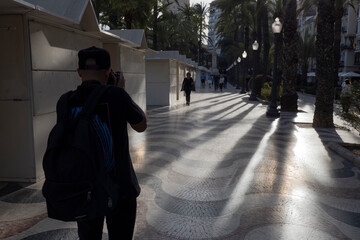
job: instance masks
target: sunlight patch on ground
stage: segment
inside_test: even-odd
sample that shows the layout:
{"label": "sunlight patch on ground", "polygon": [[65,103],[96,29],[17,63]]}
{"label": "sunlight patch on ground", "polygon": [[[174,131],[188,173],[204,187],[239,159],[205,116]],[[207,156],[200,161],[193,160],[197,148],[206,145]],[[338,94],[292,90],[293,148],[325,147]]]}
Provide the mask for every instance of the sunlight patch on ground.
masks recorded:
{"label": "sunlight patch on ground", "polygon": [[236,205],[240,207],[244,200],[246,192],[250,187],[250,185],[255,175],[255,170],[259,164],[263,159],[265,150],[266,150],[267,145],[270,138],[277,128],[278,122],[278,120],[277,120],[273,122],[272,121],[270,131],[265,134],[258,147],[256,152],[251,159],[248,164],[239,180],[235,191],[234,197],[230,198],[226,205],[224,209],[227,209],[227,206],[232,206]]}
{"label": "sunlight patch on ground", "polygon": [[[314,151],[314,146],[309,146],[310,142],[306,140],[308,136],[302,136],[302,133],[299,131],[295,131],[294,134],[297,140],[296,144],[293,149],[294,155],[295,153],[296,158],[302,161],[300,164],[303,164],[307,166],[307,171],[303,173],[306,174],[314,180],[326,185],[335,183],[333,178],[330,177],[330,171],[332,168],[331,164],[332,160],[325,148],[320,142],[319,147]],[[311,142],[313,145],[314,141]],[[313,151],[310,151],[311,148]]]}

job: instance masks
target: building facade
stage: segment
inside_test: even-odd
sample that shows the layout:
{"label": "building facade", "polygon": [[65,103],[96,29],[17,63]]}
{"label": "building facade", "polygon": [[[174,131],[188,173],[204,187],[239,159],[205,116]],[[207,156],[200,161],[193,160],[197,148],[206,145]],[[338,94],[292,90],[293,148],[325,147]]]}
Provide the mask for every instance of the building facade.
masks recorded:
{"label": "building facade", "polygon": [[215,27],[219,17],[221,13],[221,10],[216,8],[214,5],[214,3],[218,0],[216,0],[210,3],[209,14],[209,21],[208,40],[208,51],[211,53],[215,53],[220,56],[221,50],[217,45],[219,41],[219,37]]}
{"label": "building facade", "polygon": [[[360,73],[360,16],[359,9],[360,3],[355,5],[355,9],[349,6],[345,6],[344,14],[342,18],[341,31],[341,41],[340,45],[341,53],[340,61],[339,72],[355,72]],[[298,28],[303,39],[306,31],[311,35],[316,34],[316,8],[313,8],[305,14],[303,13],[299,15],[298,20]],[[315,59],[310,60],[308,72],[315,71],[316,67],[316,63]]]}
{"label": "building facade", "polygon": [[[190,5],[190,0],[178,0],[178,4],[173,0],[171,0],[167,1],[171,4],[167,7],[167,10],[172,12],[174,13],[178,13],[182,7],[185,7],[185,5]],[[167,2],[166,0],[163,2]]]}
{"label": "building facade", "polygon": [[358,15],[359,4],[354,9],[348,5],[345,9],[344,15],[342,19],[341,32],[342,33],[341,40],[341,52],[340,67],[339,72],[360,72],[360,62],[355,62],[356,48],[356,38],[360,33],[358,30],[359,13]]}

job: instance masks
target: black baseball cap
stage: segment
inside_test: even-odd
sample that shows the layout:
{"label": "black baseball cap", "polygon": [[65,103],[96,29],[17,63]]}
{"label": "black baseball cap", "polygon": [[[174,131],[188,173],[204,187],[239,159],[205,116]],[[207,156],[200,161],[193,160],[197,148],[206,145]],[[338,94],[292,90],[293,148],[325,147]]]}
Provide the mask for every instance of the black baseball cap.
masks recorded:
{"label": "black baseball cap", "polygon": [[94,47],[87,48],[79,51],[78,53],[78,57],[79,61],[78,64],[79,69],[90,70],[94,70],[109,69],[110,67],[110,56],[109,52],[104,49],[93,46]]}

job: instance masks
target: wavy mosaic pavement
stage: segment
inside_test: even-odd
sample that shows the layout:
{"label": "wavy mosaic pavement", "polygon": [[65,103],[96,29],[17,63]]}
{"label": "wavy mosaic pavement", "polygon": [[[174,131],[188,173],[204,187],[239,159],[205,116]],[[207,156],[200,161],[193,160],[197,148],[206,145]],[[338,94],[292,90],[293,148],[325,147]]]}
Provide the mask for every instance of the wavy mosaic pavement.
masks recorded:
{"label": "wavy mosaic pavement", "polygon": [[[301,113],[282,113],[279,119],[267,118],[265,114],[267,106],[259,102],[248,102],[248,95],[241,95],[231,88],[222,93],[199,89],[192,97],[191,106],[179,105],[173,108],[163,107],[148,108],[148,129],[144,134],[130,133],[131,154],[142,190],[138,203],[138,212],[134,240],[171,240],[175,239],[220,240],[265,240],[282,239],[286,240],[311,239],[317,240],[340,239],[360,239],[360,170],[344,158],[326,147],[331,142],[360,143],[360,138],[353,133],[342,128],[332,129],[312,129],[308,123],[312,121],[314,106],[312,98],[306,95],[300,95],[299,102]],[[47,218],[44,200],[41,194],[42,181],[32,185],[0,184],[0,239],[13,240],[77,240],[76,223],[65,223]],[[102,239],[108,239],[106,227]],[[335,118],[337,125],[344,124]]]}
{"label": "wavy mosaic pavement", "polygon": [[230,92],[220,93],[202,93],[196,94],[196,99],[190,107],[164,108],[153,108],[148,111],[149,125],[145,138],[137,140],[131,153],[135,156],[135,166],[142,188],[142,193],[139,199],[139,212],[135,239],[247,239],[358,239],[360,235],[360,171],[351,163],[326,147],[329,142],[350,142],[359,143],[359,137],[343,129],[315,129],[303,126],[305,122],[311,123],[313,105],[305,95],[300,102],[300,108],[305,110],[296,114],[283,112],[278,120],[265,117],[266,106],[260,103],[248,102],[248,96]]}

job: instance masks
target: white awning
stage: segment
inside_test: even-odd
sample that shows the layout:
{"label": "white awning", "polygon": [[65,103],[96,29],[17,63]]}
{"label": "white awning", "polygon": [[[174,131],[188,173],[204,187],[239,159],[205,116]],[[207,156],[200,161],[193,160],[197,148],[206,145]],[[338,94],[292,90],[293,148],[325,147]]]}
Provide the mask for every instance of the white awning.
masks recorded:
{"label": "white awning", "polygon": [[340,77],[360,77],[360,74],[353,72],[341,72],[337,75]]}
{"label": "white awning", "polygon": [[307,76],[310,77],[315,77],[315,72],[311,72],[307,73]]}

